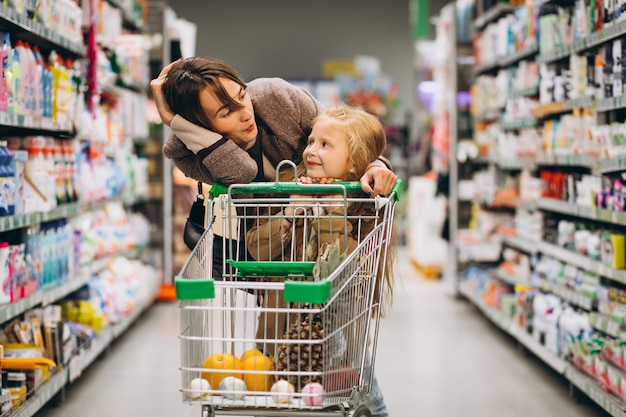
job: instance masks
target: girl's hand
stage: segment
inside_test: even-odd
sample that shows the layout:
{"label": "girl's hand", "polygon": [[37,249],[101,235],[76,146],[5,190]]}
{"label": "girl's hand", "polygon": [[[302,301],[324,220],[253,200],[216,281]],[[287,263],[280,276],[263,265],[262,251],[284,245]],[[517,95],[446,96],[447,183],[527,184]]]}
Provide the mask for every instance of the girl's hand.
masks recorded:
{"label": "girl's hand", "polygon": [[165,125],[170,126],[171,122],[175,115],[171,110],[168,105],[162,90],[163,84],[166,79],[169,72],[175,65],[179,64],[181,60],[180,59],[171,63],[162,69],[160,73],[156,79],[151,80],[150,86],[159,115]]}
{"label": "girl's hand", "polygon": [[313,178],[306,176],[302,176],[300,177],[299,178],[299,182],[303,184],[312,184],[316,183],[323,184],[331,184],[334,182],[338,182],[342,181],[342,180],[334,178]]}
{"label": "girl's hand", "polygon": [[379,166],[371,166],[360,179],[363,191],[373,197],[379,195],[385,197],[389,195],[396,183],[397,177],[392,171],[387,168]]}

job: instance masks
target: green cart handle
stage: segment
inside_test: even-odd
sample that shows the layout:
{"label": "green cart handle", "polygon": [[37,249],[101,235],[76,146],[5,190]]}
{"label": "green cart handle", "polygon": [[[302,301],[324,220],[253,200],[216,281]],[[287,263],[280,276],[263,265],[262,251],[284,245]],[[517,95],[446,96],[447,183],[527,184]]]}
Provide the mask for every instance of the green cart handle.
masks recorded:
{"label": "green cart handle", "polygon": [[[286,279],[284,283],[284,288],[283,297],[286,302],[296,302],[318,304],[326,303],[330,299],[331,291],[331,285],[330,281],[326,279],[319,281],[298,281]],[[175,276],[175,284],[176,298],[180,301],[185,301],[211,299],[215,299],[215,283],[213,279],[187,279],[180,276]]]}
{"label": "green cart handle", "polygon": [[[322,193],[329,194],[346,191],[345,193],[366,195],[362,189],[361,183],[356,181],[350,182],[335,182],[331,184],[303,184],[295,182],[256,182],[248,184],[234,184],[229,187],[218,183],[213,184],[209,192],[209,197],[214,198],[224,194],[228,194],[230,188],[231,194],[241,194],[250,193],[254,194],[267,193],[292,194]],[[392,190],[393,197],[398,202],[403,190],[403,180],[397,179],[396,183]]]}
{"label": "green cart handle", "polygon": [[215,288],[213,279],[188,279],[181,276],[175,276],[174,280],[176,296],[177,300],[182,301],[192,300],[209,299],[215,298]]}

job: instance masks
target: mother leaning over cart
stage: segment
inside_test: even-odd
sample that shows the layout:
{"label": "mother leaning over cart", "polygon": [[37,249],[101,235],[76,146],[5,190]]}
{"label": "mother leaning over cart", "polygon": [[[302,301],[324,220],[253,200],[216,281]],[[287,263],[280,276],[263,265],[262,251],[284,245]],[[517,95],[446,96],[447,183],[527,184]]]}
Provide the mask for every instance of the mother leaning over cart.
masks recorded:
{"label": "mother leaning over cart", "polygon": [[[169,64],[150,85],[160,117],[173,130],[163,148],[163,153],[188,177],[210,184],[217,182],[227,185],[255,181],[274,180],[276,167],[279,162],[287,159],[299,164],[310,133],[313,118],[322,111],[321,105],[306,91],[278,78],[258,78],[246,84],[232,67],[220,60],[209,57],[192,57]],[[373,196],[389,194],[397,181],[383,157],[371,163],[361,181],[363,191]],[[375,417],[389,416],[375,378],[369,406]],[[213,245],[214,275],[221,274],[223,242],[216,238]]]}

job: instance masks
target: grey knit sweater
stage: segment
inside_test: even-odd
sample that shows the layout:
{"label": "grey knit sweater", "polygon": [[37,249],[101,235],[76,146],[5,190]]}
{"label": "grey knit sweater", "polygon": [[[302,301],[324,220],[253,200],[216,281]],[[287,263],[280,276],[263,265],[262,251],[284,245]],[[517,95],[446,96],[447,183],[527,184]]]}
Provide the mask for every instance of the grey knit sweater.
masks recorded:
{"label": "grey knit sweater", "polygon": [[[281,160],[290,160],[299,164],[311,130],[311,121],[321,110],[321,106],[306,90],[295,86],[279,78],[259,78],[248,83],[247,92],[251,98],[258,128],[256,143],[261,148],[264,179],[275,180],[275,168]],[[171,133],[163,148],[163,153],[188,177],[210,184],[217,182],[227,185],[235,183],[247,183],[257,178],[258,168],[257,163],[250,153],[233,142],[176,115],[171,124]],[[198,142],[206,142],[206,148],[195,154],[189,150],[183,141],[188,138]]]}

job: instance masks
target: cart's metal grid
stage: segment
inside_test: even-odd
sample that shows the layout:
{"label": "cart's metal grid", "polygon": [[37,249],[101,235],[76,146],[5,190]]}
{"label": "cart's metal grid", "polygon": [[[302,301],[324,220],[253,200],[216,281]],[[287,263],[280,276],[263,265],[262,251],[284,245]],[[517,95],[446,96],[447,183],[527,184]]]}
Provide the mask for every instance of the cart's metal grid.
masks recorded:
{"label": "cart's metal grid", "polygon": [[[207,219],[214,219],[214,210],[221,210],[221,224],[213,223],[205,232],[175,280],[181,315],[181,368],[183,401],[201,404],[206,412],[233,415],[338,415],[362,407],[363,395],[370,393],[380,316],[379,311],[384,285],[384,270],[396,203],[403,185],[399,180],[389,198],[368,198],[362,194],[360,183],[351,183],[302,185],[297,183],[260,183],[223,187],[216,184],[211,188]],[[207,358],[224,353],[238,357],[255,347],[272,357],[272,368],[249,367],[235,371],[203,367]],[[245,232],[255,225],[277,222],[284,224],[286,206],[294,207],[293,193],[299,195],[294,212],[288,222],[297,225],[281,231],[281,239],[263,234],[265,246],[281,245],[280,255],[272,260],[263,259],[258,238],[245,240]],[[349,244],[346,231],[352,228],[357,247],[333,265],[331,253],[328,265],[335,268],[328,275],[324,273],[327,257],[307,258],[307,249],[316,245],[319,253],[332,242],[320,242],[319,224],[323,223],[330,226],[331,237],[340,236],[339,244],[343,251]],[[224,236],[239,237],[239,241],[223,238],[221,276],[214,276],[213,247],[216,225]],[[193,379],[204,378],[215,383],[225,376],[236,376],[246,381],[246,387],[222,386],[199,387],[190,385]],[[268,388],[278,379],[288,379],[295,389],[277,401]],[[308,382],[318,382],[325,388],[322,397],[300,392]],[[351,213],[349,206],[357,204],[370,209]],[[376,299],[374,290],[377,280],[381,288]]]}

